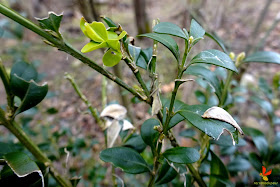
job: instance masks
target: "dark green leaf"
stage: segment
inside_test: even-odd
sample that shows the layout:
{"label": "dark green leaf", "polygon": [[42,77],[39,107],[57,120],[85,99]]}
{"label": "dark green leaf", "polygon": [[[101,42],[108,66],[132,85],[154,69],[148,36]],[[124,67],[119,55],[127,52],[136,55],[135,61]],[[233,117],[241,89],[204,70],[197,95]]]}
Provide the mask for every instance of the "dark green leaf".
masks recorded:
{"label": "dark green leaf", "polygon": [[196,42],[193,42],[193,45],[199,41],[200,40],[196,40],[196,39],[200,38],[204,38],[203,37],[205,33],[205,31],[193,18],[191,21],[190,32],[190,36],[194,36],[193,37]]}
{"label": "dark green leaf", "polygon": [[250,162],[254,168],[258,171],[261,171],[263,165],[262,162],[261,158],[256,153],[252,152],[251,152],[248,157]]}
{"label": "dark green leaf", "polygon": [[204,34],[216,42],[222,49],[225,53],[229,53],[228,52],[224,44],[219,37],[214,34],[211,34],[207,32]]}
{"label": "dark green leaf", "polygon": [[215,65],[220,66],[235,72],[239,72],[238,71],[236,68],[234,63],[228,55],[220,51],[214,49],[210,49],[210,50],[203,51],[201,52],[192,59],[191,62],[192,64],[197,63],[203,63]]}
{"label": "dark green leaf", "polygon": [[251,96],[251,100],[258,104],[271,118],[274,114],[274,110],[273,107],[271,103],[263,99],[253,96],[252,98]]}
{"label": "dark green leaf", "polygon": [[206,98],[205,94],[201,91],[200,90],[196,90],[195,93],[196,99],[202,104],[206,104]]}
{"label": "dark green leaf", "polygon": [[[213,175],[219,176],[221,178],[225,180],[227,180],[229,179],[229,175],[227,170],[225,166],[221,160],[220,161],[219,157],[214,154],[215,153],[211,151],[211,163],[210,176]],[[220,186],[227,186],[225,185],[215,178],[210,178],[209,186],[211,187]]]}
{"label": "dark green leaf", "polygon": [[249,57],[246,57],[244,61],[247,62],[258,62],[269,63],[273,63],[280,64],[280,54],[275,52],[267,51],[258,51],[260,52],[252,53],[254,54],[247,56]]}
{"label": "dark green leaf", "polygon": [[177,44],[174,39],[173,39],[168,35],[164,34],[152,33],[148,33],[144,34],[138,35],[141,36],[150,38],[159,42],[169,49],[172,53],[176,59],[178,61],[179,61],[180,55],[179,48]]}
{"label": "dark green leaf", "polygon": [[4,155],[8,153],[16,151],[15,150],[15,148],[13,144],[8,143],[0,142],[0,148],[1,146],[0,153],[0,158],[4,156]]}
{"label": "dark green leaf", "polygon": [[136,174],[145,172],[149,171],[149,168],[147,164],[140,154],[134,150],[130,148],[124,147],[112,147],[114,148],[110,148],[103,150],[100,154],[100,159],[104,161],[105,162],[112,162],[116,167],[120,167],[123,171],[127,173]]}
{"label": "dark green leaf", "polygon": [[195,130],[191,129],[187,129],[185,130],[180,132],[179,135],[179,136],[188,137],[186,138],[191,138],[195,136],[196,134]]}
{"label": "dark green leaf", "polygon": [[48,91],[48,85],[46,84],[44,84],[41,86],[37,84],[32,80],[29,82],[29,86],[23,99],[20,105],[16,111],[15,114],[16,115],[33,107],[40,103],[44,98],[46,95]]}
{"label": "dark green leaf", "polygon": [[172,128],[179,123],[184,120],[184,116],[183,118],[180,114],[175,114],[171,119],[168,125],[168,130]]}
{"label": "dark green leaf", "polygon": [[247,127],[243,128],[244,133],[252,138],[254,143],[256,147],[259,151],[261,156],[263,159],[267,157],[268,151],[268,143],[264,135],[261,131],[258,130],[253,128],[252,128]]}
{"label": "dark green leaf", "polygon": [[153,51],[153,49],[154,48],[151,47],[141,50],[140,55],[136,63],[137,66],[142,68],[146,70],[147,70],[147,66],[149,62],[152,57]]}
{"label": "dark green leaf", "polygon": [[228,170],[231,172],[237,172],[246,171],[250,169],[251,167],[251,165],[249,161],[241,157],[235,157],[237,158],[233,158],[235,159],[231,161],[227,166]]}
{"label": "dark green leaf", "polygon": [[273,164],[279,164],[280,162],[280,142],[277,142],[275,139],[276,143],[273,144],[270,158],[270,162],[268,163]]}
{"label": "dark green leaf", "polygon": [[49,13],[48,17],[40,19],[37,19],[41,28],[54,31],[54,32],[59,33],[59,29],[60,25],[63,15],[63,14],[58,15],[53,12],[49,12]]}
{"label": "dark green leaf", "polygon": [[[211,140],[210,142],[217,145],[225,147],[232,147],[232,144],[231,137],[226,135],[221,135],[219,139],[220,140]],[[247,144],[247,142],[243,139],[239,139],[238,145],[237,143],[236,146],[246,146]]]}
{"label": "dark green leaf", "polygon": [[186,71],[187,74],[198,76],[203,78],[214,88],[216,95],[220,98],[222,93],[221,86],[219,80],[215,74],[215,73],[204,67],[199,65],[192,65],[194,66],[190,66]]}
{"label": "dark green leaf", "polygon": [[157,176],[156,183],[157,185],[164,184],[165,184],[172,181],[177,175],[177,173],[175,169],[171,167],[165,159],[164,160],[164,161],[159,171],[158,178]]}
{"label": "dark green leaf", "polygon": [[108,26],[109,27],[117,27],[119,26],[115,23],[109,18],[105,16],[101,16],[101,17]]}
{"label": "dark green leaf", "polygon": [[137,62],[138,59],[141,51],[141,48],[139,47],[134,46],[130,44],[129,43],[128,48],[129,52],[134,62]]}
{"label": "dark green leaf", "polygon": [[35,172],[38,173],[42,180],[42,184],[44,187],[44,182],[43,175],[40,169],[35,162],[28,157],[25,153],[21,152],[11,152],[13,153],[9,153],[4,156],[4,160],[6,161],[8,165],[18,177],[24,177],[30,174]]}
{"label": "dark green leaf", "polygon": [[222,121],[211,119],[205,119],[201,117],[204,113],[209,107],[205,105],[186,105],[180,109],[179,114],[180,114],[188,121],[197,128],[201,130],[203,132],[210,136],[215,140],[218,140],[221,134],[226,130],[231,134],[233,140],[233,144],[238,143],[238,132],[233,126],[228,123]]}
{"label": "dark green leaf", "polygon": [[143,152],[146,147],[146,145],[141,136],[139,135],[134,134],[134,135],[127,140],[124,145],[125,147],[129,147],[134,149],[135,150],[140,153]]}
{"label": "dark green leaf", "polygon": [[200,156],[199,152],[195,149],[194,148],[182,147],[177,147],[175,148],[169,149],[164,152],[163,155],[166,159],[172,162],[183,164],[188,164],[193,163],[199,160]]}
{"label": "dark green leaf", "polygon": [[154,129],[155,126],[160,126],[160,122],[156,119],[152,118],[147,120],[142,124],[141,129],[141,136],[144,142],[152,148],[152,150],[155,150],[158,138],[159,138],[159,132],[155,130]]}
{"label": "dark green leaf", "polygon": [[154,32],[162,34],[167,34],[175,36],[182,38],[186,40],[188,40],[188,39],[183,31],[180,27],[175,24],[168,22],[160,22],[160,23],[154,26],[153,29]]}

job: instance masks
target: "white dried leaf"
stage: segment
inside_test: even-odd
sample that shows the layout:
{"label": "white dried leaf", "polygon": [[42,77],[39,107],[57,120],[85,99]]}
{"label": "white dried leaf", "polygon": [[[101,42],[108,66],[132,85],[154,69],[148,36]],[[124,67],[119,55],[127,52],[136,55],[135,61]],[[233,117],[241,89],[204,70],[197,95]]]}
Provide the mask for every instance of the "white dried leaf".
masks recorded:
{"label": "white dried leaf", "polygon": [[152,96],[153,98],[152,109],[152,116],[158,114],[162,107],[162,105],[159,95],[159,90],[157,90],[157,92],[156,90]]}
{"label": "white dried leaf", "polygon": [[108,117],[119,120],[124,119],[125,116],[127,112],[126,108],[118,104],[111,104],[104,108],[105,109],[101,112],[100,117]]}
{"label": "white dried leaf", "polygon": [[115,120],[114,119],[109,127],[108,126],[107,133],[107,146],[108,148],[113,147],[114,144],[118,136],[121,129],[121,124],[120,126],[119,121]]}
{"label": "white dried leaf", "polygon": [[124,131],[130,129],[134,129],[134,126],[127,120],[123,120],[123,126],[122,130]]}
{"label": "white dried leaf", "polygon": [[244,135],[244,133],[240,127],[237,123],[232,117],[229,113],[222,108],[214,106],[205,111],[205,113],[201,116],[204,118],[214,119],[226,122],[230,124],[238,130],[241,135]]}

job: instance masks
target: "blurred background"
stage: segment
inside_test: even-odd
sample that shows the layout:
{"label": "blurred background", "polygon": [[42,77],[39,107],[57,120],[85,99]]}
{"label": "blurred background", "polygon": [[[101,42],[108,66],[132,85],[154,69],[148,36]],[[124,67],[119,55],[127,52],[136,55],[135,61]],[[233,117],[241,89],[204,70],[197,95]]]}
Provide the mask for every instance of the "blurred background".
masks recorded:
{"label": "blurred background", "polygon": [[[79,25],[82,15],[88,22],[101,21],[100,15],[104,15],[112,19],[115,23],[119,23],[128,34],[135,38],[135,45],[144,48],[152,46],[152,40],[135,37],[139,34],[151,32],[153,19],[158,19],[162,22],[174,22],[182,28],[189,28],[191,19],[196,19],[206,31],[211,32],[222,40],[229,51],[237,54],[241,52],[248,54],[260,50],[280,52],[280,0],[256,0],[252,1],[236,0],[128,0],[28,0],[0,0],[0,2],[13,9],[38,24],[35,18],[47,17],[49,10],[63,15],[60,31],[65,39],[76,48],[80,50],[88,41],[81,31]],[[73,76],[83,92],[98,111],[102,112],[101,95],[102,76],[69,55],[45,44],[39,36],[17,24],[0,14],[0,56],[6,67],[11,67],[13,63],[19,60],[30,62],[37,67],[41,80],[49,83],[49,91],[46,99],[37,107],[22,114],[20,119],[26,131],[39,143],[41,148],[47,152],[48,156],[57,162],[59,168],[61,163],[65,164],[65,156],[64,147],[68,147],[71,153],[68,170],[70,176],[82,176],[82,181],[78,186],[108,185],[109,181],[106,181],[107,169],[98,157],[100,150],[104,149],[102,132],[92,117],[86,112],[87,107],[74,92],[72,86],[64,77],[64,73],[68,72]],[[236,116],[241,126],[249,126],[259,129],[265,133],[269,128],[267,115],[263,109],[249,99],[253,95],[259,95],[260,99],[268,100],[274,107],[277,120],[280,116],[279,101],[279,92],[275,92],[271,89],[274,75],[280,72],[280,66],[273,64],[251,64],[242,68],[241,75],[236,76],[236,86],[239,81],[241,86],[233,92],[235,103],[230,112]],[[130,111],[128,116],[138,130],[141,124],[150,117],[149,108],[146,104],[140,103],[113,83],[108,80],[107,91],[107,103],[119,103],[125,105]],[[161,83],[161,92],[163,96],[169,97],[173,88],[172,82],[176,75],[176,61],[170,52],[160,45],[158,49],[158,62],[159,79]],[[190,83],[183,85],[178,98],[189,104],[199,104],[203,98],[194,90],[204,90],[206,87],[202,80],[197,83]],[[130,85],[136,86],[133,73],[121,63],[115,68],[106,68],[110,71],[120,76]],[[219,48],[212,40],[206,38],[193,49],[192,56],[205,49]],[[124,179],[128,186],[140,186],[146,179],[141,176],[126,175]],[[97,50],[86,55],[102,66],[102,50]],[[0,126],[0,141],[17,141]],[[0,100],[0,105],[5,105],[5,94],[1,81]],[[190,141],[180,137],[181,144],[188,146],[194,143]],[[184,123],[175,127],[175,134],[179,133],[180,129],[184,128]],[[216,73],[221,77],[225,77],[225,72],[219,68]],[[276,121],[275,132],[280,131],[280,120]],[[149,75],[143,71],[145,80],[149,80]],[[178,39],[178,45],[183,46],[183,41]],[[210,104],[215,105],[215,98],[212,99]],[[132,99],[133,104],[126,104]]]}

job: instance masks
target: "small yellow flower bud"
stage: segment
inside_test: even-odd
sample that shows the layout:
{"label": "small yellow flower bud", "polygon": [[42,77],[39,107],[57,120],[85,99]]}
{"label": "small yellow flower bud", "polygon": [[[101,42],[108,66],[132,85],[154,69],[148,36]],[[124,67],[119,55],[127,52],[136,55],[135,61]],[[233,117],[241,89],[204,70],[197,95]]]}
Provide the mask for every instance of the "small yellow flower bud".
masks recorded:
{"label": "small yellow flower bud", "polygon": [[241,52],[243,53],[239,53],[236,59],[235,66],[238,67],[241,65],[246,55],[245,56],[245,52]]}
{"label": "small yellow flower bud", "polygon": [[159,141],[161,144],[162,142],[165,137],[166,136],[162,133],[163,134],[160,134]]}
{"label": "small yellow flower bud", "polygon": [[192,43],[194,39],[193,36],[190,36],[189,39],[189,44],[193,44]]}
{"label": "small yellow flower bud", "polygon": [[234,62],[235,57],[235,53],[234,52],[230,52],[229,56]]}

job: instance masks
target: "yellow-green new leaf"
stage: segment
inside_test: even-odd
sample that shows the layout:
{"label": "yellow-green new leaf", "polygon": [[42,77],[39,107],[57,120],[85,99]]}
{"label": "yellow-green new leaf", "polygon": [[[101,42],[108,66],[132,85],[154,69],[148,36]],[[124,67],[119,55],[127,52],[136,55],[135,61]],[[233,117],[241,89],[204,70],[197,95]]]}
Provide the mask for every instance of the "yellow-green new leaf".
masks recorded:
{"label": "yellow-green new leaf", "polygon": [[87,23],[84,17],[82,17],[80,23],[80,27],[82,31],[85,35],[85,36],[89,37],[86,32],[85,22],[86,23]]}
{"label": "yellow-green new leaf", "polygon": [[101,22],[91,22],[93,23],[89,24],[94,31],[95,31],[97,35],[105,41],[108,40],[108,36],[107,31],[105,25]]}
{"label": "yellow-green new leaf", "polygon": [[120,51],[120,43],[118,39],[114,39],[112,40],[107,40],[107,42],[108,46],[114,50],[115,51]]}
{"label": "yellow-green new leaf", "polygon": [[122,56],[121,52],[118,52],[111,49],[110,49],[104,54],[103,59],[103,64],[106,66],[111,67],[119,63],[122,58]]}
{"label": "yellow-green new leaf", "polygon": [[104,42],[104,40],[94,31],[90,25],[91,24],[85,23],[86,32],[89,38],[94,41],[97,42]]}
{"label": "yellow-green new leaf", "polygon": [[118,36],[118,40],[122,39],[127,33],[126,31],[122,31],[122,33]]}
{"label": "yellow-green new leaf", "polygon": [[108,46],[106,42],[98,43],[91,41],[82,48],[81,52],[84,53],[90,52],[97,49],[102,48],[108,47]]}
{"label": "yellow-green new leaf", "polygon": [[98,43],[92,41],[90,42],[83,47],[81,51],[83,53],[87,53],[92,51],[98,49],[106,47],[108,47],[107,43],[106,42]]}

